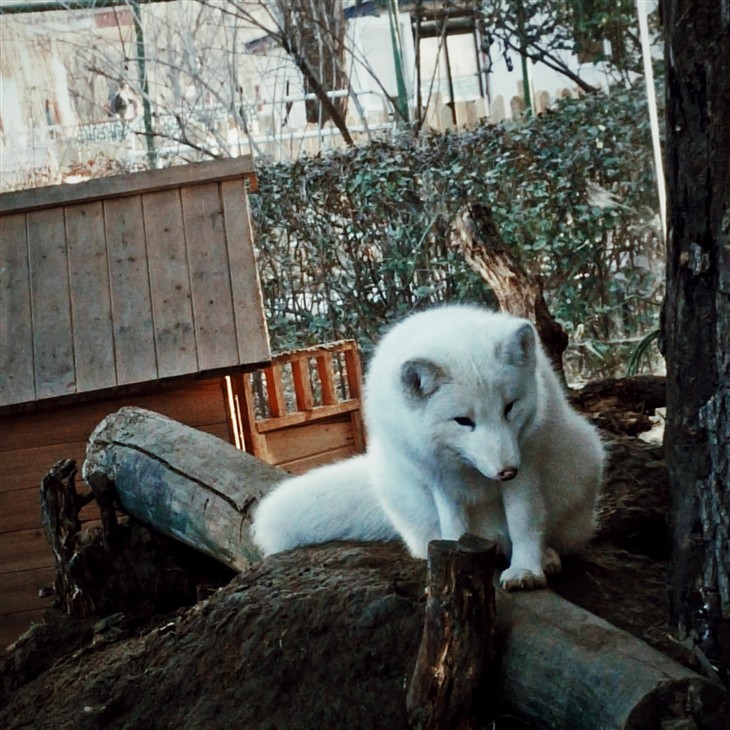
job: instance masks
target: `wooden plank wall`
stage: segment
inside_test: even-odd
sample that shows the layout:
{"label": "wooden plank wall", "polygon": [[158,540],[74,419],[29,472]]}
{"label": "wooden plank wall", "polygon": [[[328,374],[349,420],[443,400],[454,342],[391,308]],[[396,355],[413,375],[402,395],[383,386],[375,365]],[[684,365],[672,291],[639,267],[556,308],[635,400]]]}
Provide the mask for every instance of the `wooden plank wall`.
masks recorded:
{"label": "wooden plank wall", "polygon": [[[128,404],[150,409],[230,441],[225,380],[217,378],[158,387],[152,392],[136,396],[119,396],[30,413],[0,417],[0,648],[12,642],[51,604],[51,598],[39,599],[38,589],[53,582],[53,558],[42,529],[39,502],[39,482],[56,461],[63,458],[74,458],[81,467],[89,434],[106,415]],[[82,513],[82,517],[93,521],[99,515],[92,503]]]}
{"label": "wooden plank wall", "polygon": [[256,181],[249,157],[106,178],[76,185],[63,185],[1,195],[0,205],[0,407],[145,382],[242,366],[258,366],[271,360],[255,259],[245,181]]}

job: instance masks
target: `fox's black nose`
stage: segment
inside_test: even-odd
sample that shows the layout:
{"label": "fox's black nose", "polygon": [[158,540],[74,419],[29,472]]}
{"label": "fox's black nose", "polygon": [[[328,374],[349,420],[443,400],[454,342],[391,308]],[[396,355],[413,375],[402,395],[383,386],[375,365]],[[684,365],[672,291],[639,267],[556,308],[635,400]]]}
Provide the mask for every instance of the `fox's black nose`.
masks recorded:
{"label": "fox's black nose", "polygon": [[509,467],[499,472],[497,476],[500,481],[508,481],[516,477],[518,473],[518,469],[513,467]]}

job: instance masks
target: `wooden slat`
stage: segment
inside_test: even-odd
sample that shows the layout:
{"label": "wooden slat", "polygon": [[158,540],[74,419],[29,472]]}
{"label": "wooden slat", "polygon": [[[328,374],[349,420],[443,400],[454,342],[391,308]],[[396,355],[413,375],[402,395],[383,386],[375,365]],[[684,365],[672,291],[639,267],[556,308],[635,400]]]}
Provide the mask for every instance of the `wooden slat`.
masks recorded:
{"label": "wooden slat", "polygon": [[314,468],[352,457],[358,453],[352,444],[340,448],[334,449],[278,464],[279,467],[295,475],[304,473]]}
{"label": "wooden slat", "polygon": [[298,349],[291,351],[286,351],[278,353],[272,357],[272,362],[285,363],[305,355],[311,358],[315,358],[325,353],[332,354],[354,349],[357,350],[357,343],[353,340],[340,340],[322,344]]}
{"label": "wooden slat", "polygon": [[[86,439],[95,426],[107,415],[125,405],[134,405],[158,412],[195,427],[226,422],[226,404],[221,395],[219,377],[156,389],[149,393],[110,397],[97,401],[67,405],[62,409],[0,417],[0,453],[29,447],[38,444],[49,446],[56,444],[65,444]],[[0,469],[6,455],[0,457]]]}
{"label": "wooden slat", "polygon": [[51,567],[0,574],[0,614],[3,618],[3,624],[8,614],[49,607],[52,603],[52,597],[40,598],[38,592],[40,588],[52,586],[55,578],[55,570]]}
{"label": "wooden slat", "polygon": [[263,296],[259,280],[253,245],[253,237],[248,202],[243,180],[221,182],[221,197],[223,208],[227,248],[232,281],[232,294],[239,351],[248,363],[268,361],[271,356],[266,322],[264,317]]}
{"label": "wooden slat", "polygon": [[267,435],[268,463],[276,465],[345,447],[353,447],[353,442],[349,419],[345,418],[328,422],[319,421],[315,423],[272,432]]}
{"label": "wooden slat", "polygon": [[255,176],[253,162],[251,156],[243,156],[238,158],[193,164],[158,170],[113,176],[72,185],[47,186],[30,190],[0,194],[0,211],[4,214],[45,208],[56,205],[95,201],[104,198],[139,194],[152,191],[181,187],[209,181],[214,181],[246,177],[250,182],[251,189],[255,191]]}
{"label": "wooden slat", "polygon": [[117,383],[121,385],[157,379],[158,375],[154,342],[154,333],[143,219],[141,197],[135,196],[105,201],[104,206],[110,274],[110,284],[114,331]]}
{"label": "wooden slat", "polygon": [[359,410],[361,406],[360,400],[348,400],[329,406],[319,406],[309,411],[296,411],[279,418],[270,418],[258,420],[255,425],[257,430],[261,435],[282,429],[314,422]]}
{"label": "wooden slat", "polygon": [[266,441],[265,437],[260,434],[257,428],[254,396],[251,384],[251,376],[247,374],[237,374],[231,376],[231,381],[234,392],[240,404],[241,426],[245,444],[245,450],[269,464]]}
{"label": "wooden slat", "polygon": [[[38,528],[42,520],[41,513],[39,484],[30,488],[10,491],[0,491],[0,533]],[[82,522],[97,521],[100,517],[99,511],[95,502],[90,502],[81,509],[80,518]],[[79,494],[83,494],[89,491],[87,485],[79,478],[76,483]]]}
{"label": "wooden slat", "polygon": [[0,534],[0,573],[5,573],[42,568],[47,568],[53,565],[53,557],[51,549],[41,527],[34,529]]}
{"label": "wooden slat", "polygon": [[282,369],[280,364],[276,363],[269,367],[264,369],[264,373],[267,393],[267,398],[270,416],[277,418],[286,415],[287,410],[282,379]]}
{"label": "wooden slat", "polygon": [[185,241],[180,194],[178,190],[169,190],[143,195],[144,222],[146,235],[152,306],[154,318],[155,338],[159,377],[167,377],[198,371],[198,367],[190,288],[190,280]]}
{"label": "wooden slat", "polygon": [[42,479],[56,462],[61,459],[70,458],[76,459],[80,466],[85,455],[86,445],[85,439],[70,443],[36,446],[25,449],[4,452],[0,461],[0,492],[4,492],[27,488],[39,487]]}
{"label": "wooden slat", "polygon": [[73,328],[74,353],[78,392],[85,392],[106,387],[116,383],[111,307],[109,295],[109,278],[102,203],[97,202],[87,205],[75,205],[66,209],[66,225],[70,278],[70,292]]}
{"label": "wooden slat", "polygon": [[222,207],[218,185],[210,183],[192,188],[184,188],[181,193],[186,234],[187,253],[190,269],[193,311],[199,365],[202,370],[229,367],[240,362],[237,340],[231,336],[235,329],[232,295],[231,274],[226,249]]}
{"label": "wooden slat", "polygon": [[362,371],[360,358],[357,349],[353,348],[344,350],[347,373],[347,379],[350,398],[361,398],[362,376]]}
{"label": "wooden slat", "polygon": [[64,213],[62,209],[50,209],[27,214],[28,247],[31,282],[31,308],[33,327],[34,368],[36,385],[36,397],[41,398],[65,395],[76,391],[69,285]]}
{"label": "wooden slat", "polygon": [[362,410],[351,412],[351,424],[353,436],[354,446],[356,453],[364,453],[366,450],[366,435],[362,415]]}
{"label": "wooden slat", "polygon": [[331,352],[325,352],[316,357],[316,363],[321,389],[323,405],[332,405],[338,402],[334,379],[333,360]]}
{"label": "wooden slat", "polygon": [[29,401],[35,399],[35,380],[33,374],[33,342],[30,301],[30,287],[25,214],[0,217],[0,406]]}
{"label": "wooden slat", "polygon": [[228,426],[226,423],[219,423],[201,427],[198,429],[210,434],[228,443],[231,443],[230,438],[230,434]]}
{"label": "wooden slat", "polygon": [[303,357],[292,360],[291,365],[295,392],[297,405],[297,410],[308,412],[312,410],[314,402],[310,378],[309,361],[307,357]]}

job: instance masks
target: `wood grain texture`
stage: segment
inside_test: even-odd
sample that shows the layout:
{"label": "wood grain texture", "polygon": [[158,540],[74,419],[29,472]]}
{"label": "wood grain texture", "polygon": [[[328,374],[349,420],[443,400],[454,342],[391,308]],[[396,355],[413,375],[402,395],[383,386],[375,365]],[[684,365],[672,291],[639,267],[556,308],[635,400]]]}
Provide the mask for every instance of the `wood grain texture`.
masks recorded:
{"label": "wood grain texture", "polygon": [[235,324],[239,353],[245,353],[245,360],[249,362],[261,362],[271,359],[267,326],[263,313],[263,296],[258,275],[253,242],[253,236],[248,201],[243,180],[222,181],[220,188],[221,201],[223,207],[226,243],[231,274],[231,288],[235,317]]}
{"label": "wood grain texture", "polygon": [[246,568],[259,557],[249,534],[252,508],[265,491],[282,478],[281,472],[236,449],[230,444],[152,412],[136,408],[123,408],[105,419],[92,434],[83,471],[85,478],[97,471],[114,481],[118,498],[126,511],[162,532],[176,538],[238,570]]}
{"label": "wood grain texture", "polygon": [[36,610],[46,607],[50,607],[52,603],[52,596],[40,598],[38,594],[39,589],[52,585],[54,578],[54,570],[51,566],[22,572],[0,574],[0,594],[3,598],[0,602],[0,616],[4,617],[0,623],[4,623],[9,614],[30,611],[29,606],[33,605]]}
{"label": "wood grain texture", "polygon": [[27,217],[28,251],[31,287],[31,311],[33,330],[33,358],[37,398],[60,396],[75,392],[76,386],[68,269],[64,209],[50,209],[31,213]]}
{"label": "wood grain texture", "polygon": [[116,377],[108,265],[104,226],[104,211],[101,202],[71,206],[66,209],[66,237],[68,249],[70,280],[70,294],[73,328],[74,356],[78,392],[86,392],[116,384]]}
{"label": "wood grain texture", "polygon": [[33,362],[33,340],[30,299],[30,275],[28,261],[28,247],[25,214],[0,217],[0,315],[0,406],[34,399],[36,395]]}
{"label": "wood grain texture", "polygon": [[279,465],[316,454],[320,454],[345,447],[352,447],[353,439],[349,416],[343,416],[331,420],[317,421],[313,423],[271,432],[267,435],[267,447],[269,463]]}
{"label": "wood grain texture", "polygon": [[109,200],[104,203],[106,237],[110,271],[110,288],[113,320],[117,384],[121,385],[157,379],[158,375],[154,336],[154,329],[141,197],[135,196]]}
{"label": "wood grain texture", "polygon": [[42,528],[40,526],[32,529],[0,534],[0,553],[2,560],[0,572],[5,573],[10,573],[51,567],[53,563],[53,557]]}
{"label": "wood grain texture", "polygon": [[[665,727],[717,727],[701,723],[703,716],[717,710],[723,693],[722,687],[699,676],[632,636],[594,615],[562,599],[550,591],[540,590],[525,593],[498,591],[496,595],[496,624],[500,642],[500,667],[497,690],[502,698],[524,718],[540,727],[555,728],[564,727],[576,730],[636,730]],[[699,724],[687,722],[690,717]]]}
{"label": "wood grain texture", "polygon": [[67,184],[2,194],[0,200],[3,213],[22,212],[81,202],[87,202],[128,195],[137,195],[145,192],[175,188],[206,182],[245,177],[249,179],[252,189],[255,189],[255,176],[253,162],[251,156],[242,156],[237,158],[135,173],[112,176],[72,185]]}
{"label": "wood grain texture", "polygon": [[416,730],[474,730],[478,727],[474,711],[479,689],[483,690],[482,675],[490,670],[495,657],[494,635],[495,615],[495,598],[494,579],[497,544],[472,535],[464,535],[458,541],[434,540],[428,544],[428,575],[425,617],[421,642],[406,701],[411,729]]}
{"label": "wood grain texture", "polygon": [[271,358],[254,251],[245,179],[253,180],[251,161],[247,159],[135,174],[78,185],[36,189],[27,194],[0,195],[3,264],[0,282],[3,352],[0,373],[0,407],[38,400],[185,376],[191,374],[265,364]]}
{"label": "wood grain texture", "polygon": [[[51,549],[42,533],[39,491],[41,481],[52,465],[61,459],[72,458],[80,465],[83,461],[89,436],[98,423],[121,406],[133,403],[160,411],[222,439],[228,439],[226,407],[218,377],[200,382],[190,382],[175,386],[169,386],[144,394],[109,397],[103,400],[76,404],[43,412],[0,417],[0,609],[6,594],[2,592],[3,575],[14,575],[13,584],[26,585],[24,575],[31,581],[33,572],[52,563]],[[37,597],[24,590],[21,596],[12,595],[13,604],[25,618],[16,618],[16,613],[7,614],[0,624],[0,634],[7,643],[16,637],[36,613],[27,613],[42,605]],[[85,526],[98,525],[99,511],[94,502],[81,510],[81,518]],[[12,632],[5,631],[6,626],[20,626]],[[85,485],[79,484],[79,492],[87,491]]]}
{"label": "wood grain texture", "polygon": [[316,357],[316,364],[321,390],[322,405],[332,405],[337,403],[337,395],[334,380],[333,360],[331,352],[326,352]]}
{"label": "wood grain texture", "polygon": [[[153,410],[196,427],[224,423],[226,419],[226,405],[221,396],[220,378],[214,377],[205,380],[168,384],[141,393],[108,395],[101,399],[67,405],[60,409],[46,410],[33,413],[0,416],[0,453],[24,449],[39,445],[48,446],[63,444],[86,439],[96,425],[109,413],[125,405],[135,405]],[[53,462],[43,465],[49,469]],[[6,457],[2,456],[0,466]]]}
{"label": "wood grain texture", "polygon": [[[39,500],[39,485],[28,488],[0,492],[0,534],[8,532],[35,529],[40,525],[41,515]],[[94,504],[90,503],[82,508],[80,515],[82,522],[90,522],[98,520],[99,516],[98,510]],[[2,572],[3,559],[0,555],[0,572]],[[85,441],[81,453],[81,459],[85,452]],[[80,491],[84,491],[83,486]]]}
{"label": "wood grain texture", "polygon": [[190,268],[191,291],[195,333],[199,356],[199,365],[202,370],[221,368],[241,361],[235,332],[236,324],[232,298],[231,272],[226,247],[223,213],[218,184],[211,183],[181,190],[183,214],[186,233],[187,255]]}
{"label": "wood grain texture", "polygon": [[151,297],[157,358],[158,377],[168,377],[198,371],[198,364],[191,296],[191,286],[185,241],[186,235],[184,227],[180,194],[178,190],[167,190],[142,196],[149,268]]}

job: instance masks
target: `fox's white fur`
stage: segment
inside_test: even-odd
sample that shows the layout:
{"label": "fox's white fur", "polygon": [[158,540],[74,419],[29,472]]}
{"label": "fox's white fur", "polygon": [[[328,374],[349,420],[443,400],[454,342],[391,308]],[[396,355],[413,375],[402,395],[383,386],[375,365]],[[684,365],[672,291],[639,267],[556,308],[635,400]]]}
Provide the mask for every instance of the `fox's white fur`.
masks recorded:
{"label": "fox's white fur", "polygon": [[594,428],[570,408],[529,321],[471,306],[451,305],[415,314],[394,327],[376,348],[367,376],[364,406],[368,445],[367,454],[287,480],[262,500],[254,518],[254,539],[265,554],[334,539],[383,540],[401,537],[413,555],[425,559],[430,539],[457,539],[466,531],[497,540],[511,561],[500,580],[506,589],[544,586],[546,574],[560,569],[560,555],[580,549],[593,534],[595,504],[606,454]]}

